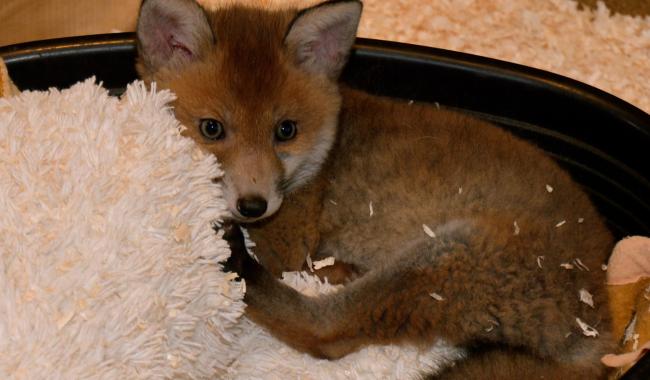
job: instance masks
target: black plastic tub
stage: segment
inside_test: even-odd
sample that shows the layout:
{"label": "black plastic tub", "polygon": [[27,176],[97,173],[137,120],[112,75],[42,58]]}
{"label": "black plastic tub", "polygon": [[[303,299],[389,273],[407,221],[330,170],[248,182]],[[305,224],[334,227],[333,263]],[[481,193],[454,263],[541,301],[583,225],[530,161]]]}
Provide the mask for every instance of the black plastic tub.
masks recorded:
{"label": "black plastic tub", "polygon": [[[565,167],[588,192],[618,238],[630,235],[650,235],[650,155],[646,152],[650,144],[650,115],[607,93],[568,78],[523,66],[466,54],[431,48],[359,38],[349,64],[343,74],[343,81],[373,93],[418,101],[425,101],[463,110],[494,122],[539,145]],[[133,34],[114,34],[37,42],[0,48],[0,52],[17,86],[22,89],[64,88],[93,75],[115,94],[121,93],[125,85],[136,78],[134,67],[135,47]],[[626,379],[650,379],[650,357],[646,356],[626,375]]]}

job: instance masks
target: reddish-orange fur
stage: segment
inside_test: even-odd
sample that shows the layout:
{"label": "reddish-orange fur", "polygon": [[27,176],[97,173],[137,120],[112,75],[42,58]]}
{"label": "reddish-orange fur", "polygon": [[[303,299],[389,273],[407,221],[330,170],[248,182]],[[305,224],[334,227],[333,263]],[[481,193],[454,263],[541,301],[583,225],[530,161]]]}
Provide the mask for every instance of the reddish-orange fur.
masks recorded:
{"label": "reddish-orange fur", "polygon": [[[558,165],[533,146],[492,125],[461,114],[434,107],[378,97],[337,85],[330,77],[308,72],[284,40],[297,11],[264,11],[237,7],[206,15],[215,43],[206,40],[183,67],[151,67],[141,51],[138,69],[143,78],[175,92],[179,98],[174,105],[177,117],[188,127],[186,134],[220,159],[229,181],[242,188],[257,188],[263,182],[282,195],[282,205],[272,216],[247,224],[263,268],[249,258],[235,236],[231,263],[247,281],[247,314],[289,345],[320,357],[337,358],[369,344],[399,343],[427,346],[441,338],[461,346],[496,345],[500,347],[475,356],[442,374],[445,378],[516,378],[541,373],[548,378],[593,377],[605,374],[598,358],[612,348],[603,273],[600,269],[612,246],[612,237],[585,194]],[[340,293],[316,298],[304,297],[274,279],[281,271],[302,269],[308,254],[315,260],[334,255],[338,264],[320,274],[340,282],[350,281]],[[311,155],[322,142],[322,133],[338,117],[335,141],[323,166],[313,170],[313,177],[293,190],[284,191],[293,180],[281,156],[295,161]],[[224,121],[229,137],[217,142],[203,139],[196,122],[208,116]],[[297,139],[286,143],[273,142],[273,130],[283,117],[299,122]],[[599,338],[585,337],[575,321],[577,317],[600,330]],[[595,308],[579,302],[578,290],[584,288],[594,296]],[[579,258],[590,270],[564,270],[560,265]],[[424,223],[437,233],[433,239],[422,230]],[[441,302],[429,295],[434,292],[445,298]],[[546,191],[546,183],[554,186],[553,194]],[[515,220],[521,231],[515,235]]]}

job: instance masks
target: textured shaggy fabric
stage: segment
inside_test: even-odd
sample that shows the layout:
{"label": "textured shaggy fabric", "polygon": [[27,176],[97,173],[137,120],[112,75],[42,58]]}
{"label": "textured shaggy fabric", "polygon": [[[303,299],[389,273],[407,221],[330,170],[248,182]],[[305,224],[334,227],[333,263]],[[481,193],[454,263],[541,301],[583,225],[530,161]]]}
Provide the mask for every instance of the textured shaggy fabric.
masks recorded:
{"label": "textured shaggy fabric", "polygon": [[221,175],[213,157],[201,153],[189,139],[180,137],[178,124],[165,104],[173,98],[169,92],[149,93],[140,82],[130,86],[123,99],[110,98],[106,91],[89,80],[64,91],[30,92],[0,100],[0,275],[0,379],[51,379],[204,378],[224,370],[232,356],[226,342],[234,338],[229,329],[243,313],[241,284],[231,282],[233,276],[222,272],[217,262],[229,256],[228,245],[213,232],[210,222],[225,215],[220,189],[210,179]]}
{"label": "textured shaggy fabric", "polygon": [[[540,68],[576,79],[618,96],[650,113],[650,17],[643,18],[611,13],[604,3],[599,2],[596,10],[588,9],[579,10],[576,2],[569,0],[363,0],[364,10],[359,30],[360,37],[398,41],[471,53]],[[230,3],[240,3],[268,7],[307,6],[319,0],[198,0],[210,8]]]}

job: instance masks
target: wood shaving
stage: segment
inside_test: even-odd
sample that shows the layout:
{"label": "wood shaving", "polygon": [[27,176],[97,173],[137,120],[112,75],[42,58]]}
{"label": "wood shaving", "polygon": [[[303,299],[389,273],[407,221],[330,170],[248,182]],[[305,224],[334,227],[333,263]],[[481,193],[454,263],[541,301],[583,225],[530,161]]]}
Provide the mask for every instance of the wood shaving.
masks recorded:
{"label": "wood shaving", "polygon": [[425,224],[422,224],[422,227],[424,231],[428,236],[432,238],[436,238],[436,235],[432,229],[431,231],[431,228]]}
{"label": "wood shaving", "polygon": [[592,308],[594,308],[594,305],[593,298],[592,294],[585,289],[584,288],[579,290],[579,295],[580,301],[588,305]]}
{"label": "wood shaving", "polygon": [[542,264],[545,258],[544,256],[538,256],[537,259],[537,264],[539,268],[543,268],[543,265]]}
{"label": "wood shaving", "polygon": [[414,100],[409,100],[408,103],[408,105],[413,105],[414,104]]}
{"label": "wood shaving", "polygon": [[633,318],[630,322],[626,327],[624,333],[623,344],[627,344],[629,341],[633,339],[633,335],[635,334],[637,321],[637,315],[635,314]]}
{"label": "wood shaving", "polygon": [[553,187],[547,184],[546,185],[546,190],[548,193],[552,193],[554,189],[553,188]]}
{"label": "wood shaving", "polygon": [[577,222],[579,223],[583,223],[584,222],[584,218],[578,218]]}
{"label": "wood shaving", "polygon": [[459,195],[462,194],[463,190],[463,187],[459,187],[458,192]]}
{"label": "wood shaving", "polygon": [[638,349],[639,339],[639,334],[637,333],[635,333],[632,338],[633,339],[633,343],[632,350],[635,351]]}
{"label": "wood shaving", "polygon": [[561,266],[561,267],[567,270],[569,270],[574,269],[574,265],[573,265],[569,263],[563,263],[559,265]]}
{"label": "wood shaving", "polygon": [[488,333],[494,330],[494,328],[500,326],[500,324],[497,320],[491,319],[489,321],[491,325],[487,328],[483,330]]}
{"label": "wood shaving", "polygon": [[514,221],[514,235],[519,235],[520,232],[520,228],[517,222],[518,221]]}
{"label": "wood shaving", "polygon": [[560,222],[556,224],[556,228],[557,226],[558,228],[562,226],[566,223],[566,220],[564,220],[560,221]]}
{"label": "wood shaving", "polygon": [[314,272],[314,269],[312,260],[310,255],[307,255],[306,260],[307,265],[310,271],[313,272]]}
{"label": "wood shaving", "polygon": [[431,297],[437,301],[444,301],[444,297],[443,297],[437,293],[433,292],[429,294]]}
{"label": "wood shaving", "polygon": [[373,201],[369,202],[369,215],[371,218],[374,214],[373,202],[371,202]]}
{"label": "wood shaving", "polygon": [[338,205],[338,203],[337,202],[333,200],[329,200],[330,203],[334,205]]}
{"label": "wood shaving", "polygon": [[579,318],[576,318],[576,321],[580,328],[581,328],[583,335],[590,337],[596,337],[599,335],[598,331],[594,328],[590,326]]}
{"label": "wood shaving", "polygon": [[590,271],[590,269],[578,258],[577,257],[574,261],[574,262],[578,268],[579,269],[585,271]]}
{"label": "wood shaving", "polygon": [[608,265],[606,264],[602,264],[601,266],[601,270],[603,271],[607,271],[608,267]]}
{"label": "wood shaving", "polygon": [[313,261],[313,266],[314,270],[318,270],[324,267],[330,266],[334,265],[335,261],[335,257],[330,257],[314,262]]}

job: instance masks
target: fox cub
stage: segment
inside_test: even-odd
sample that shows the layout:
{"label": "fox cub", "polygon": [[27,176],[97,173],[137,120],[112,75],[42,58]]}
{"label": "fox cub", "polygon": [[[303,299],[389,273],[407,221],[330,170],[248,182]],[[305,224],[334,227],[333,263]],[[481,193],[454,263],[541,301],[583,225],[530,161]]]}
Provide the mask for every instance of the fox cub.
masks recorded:
{"label": "fox cub", "polygon": [[[563,170],[539,149],[490,124],[456,112],[370,95],[337,83],[354,41],[363,4],[356,0],[333,0],[302,10],[262,10],[233,5],[209,12],[192,0],[144,0],[138,22],[138,72],[144,80],[172,90],[178,97],[173,106],[177,117],[187,128],[184,133],[218,158],[224,168],[223,189],[233,220],[246,226],[257,246],[258,264],[244,252],[238,227],[229,230],[234,255],[228,263],[247,281],[247,315],[292,347],[322,358],[338,358],[369,344],[412,344],[425,347],[440,339],[465,348],[483,348],[440,375],[446,378],[518,378],[525,376],[596,378],[606,375],[598,359],[612,348],[602,266],[613,245],[612,237],[586,195]],[[302,269],[308,256],[316,260],[334,255],[337,263],[320,274],[346,286],[335,294],[312,298],[300,294],[275,279],[283,271]],[[593,296],[593,306],[581,301],[579,293]],[[579,263],[580,269],[566,269],[565,263]]]}

